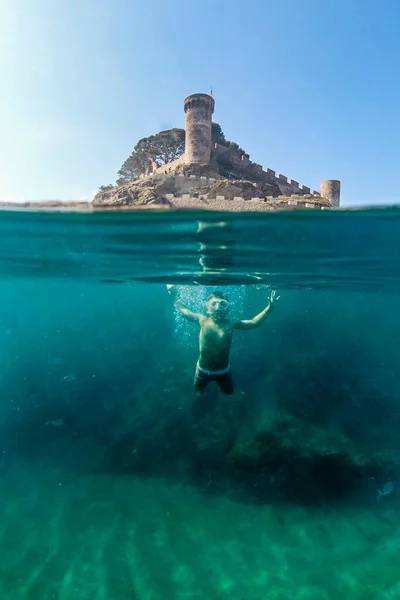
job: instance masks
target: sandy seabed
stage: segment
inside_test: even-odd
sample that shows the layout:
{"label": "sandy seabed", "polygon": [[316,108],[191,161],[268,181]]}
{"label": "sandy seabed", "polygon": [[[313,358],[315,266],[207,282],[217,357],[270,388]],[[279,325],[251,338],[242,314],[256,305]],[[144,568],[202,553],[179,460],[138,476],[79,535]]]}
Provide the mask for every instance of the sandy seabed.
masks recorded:
{"label": "sandy seabed", "polygon": [[241,600],[371,600],[396,599],[400,597],[399,551],[400,547],[400,514],[392,503],[390,508],[382,503],[368,509],[351,505],[330,507],[306,507],[240,504],[193,487],[177,485],[163,480],[99,474],[79,476],[34,460],[15,465],[1,477],[0,600],[123,600],[202,599],[207,598]]}

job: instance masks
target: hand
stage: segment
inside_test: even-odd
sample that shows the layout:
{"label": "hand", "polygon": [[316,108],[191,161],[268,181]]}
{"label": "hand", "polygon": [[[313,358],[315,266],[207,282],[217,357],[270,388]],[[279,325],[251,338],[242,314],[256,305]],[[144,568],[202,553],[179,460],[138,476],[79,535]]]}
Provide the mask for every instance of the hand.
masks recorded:
{"label": "hand", "polygon": [[277,301],[279,300],[280,296],[276,296],[276,290],[272,290],[269,299],[269,304],[272,306],[274,306]]}

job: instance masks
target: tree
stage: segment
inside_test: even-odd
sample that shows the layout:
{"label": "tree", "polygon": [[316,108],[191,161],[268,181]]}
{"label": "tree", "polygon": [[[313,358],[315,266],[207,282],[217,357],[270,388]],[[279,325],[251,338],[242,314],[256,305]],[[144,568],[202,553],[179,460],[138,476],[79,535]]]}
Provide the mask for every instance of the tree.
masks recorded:
{"label": "tree", "polygon": [[119,178],[116,183],[120,185],[124,184],[136,179],[143,173],[147,170],[151,163],[151,159],[147,153],[141,150],[137,151],[134,150],[130,156],[126,160],[123,164],[118,172]]}
{"label": "tree", "polygon": [[249,158],[249,154],[246,153],[236,142],[228,141],[226,142],[226,146],[236,149],[240,155],[243,155]]}
{"label": "tree", "polygon": [[138,178],[141,174],[145,173],[154,162],[161,166],[177,159],[184,153],[185,147],[185,131],[182,129],[174,128],[174,129],[163,131],[154,135],[140,139],[135,146],[133,151],[123,164],[118,172],[119,178],[116,185],[122,185]]}
{"label": "tree", "polygon": [[184,152],[185,148],[185,131],[182,129],[174,128],[174,129],[163,131],[155,135],[141,139],[136,145],[134,149],[135,152],[144,152],[152,161],[156,161],[161,166],[178,159]]}
{"label": "tree", "polygon": [[221,127],[218,123],[214,122],[212,122],[212,133],[211,131],[212,139],[212,143],[214,144],[216,143],[220,145],[225,146],[227,145],[226,139]]}
{"label": "tree", "polygon": [[99,187],[99,191],[102,192],[110,191],[110,190],[114,189],[114,185],[110,184],[106,185],[102,185]]}
{"label": "tree", "polygon": [[238,151],[240,155],[243,155],[249,158],[249,155],[235,142],[230,141],[226,139],[221,127],[218,123],[212,121],[212,143],[214,144],[216,143],[223,146],[233,148]]}

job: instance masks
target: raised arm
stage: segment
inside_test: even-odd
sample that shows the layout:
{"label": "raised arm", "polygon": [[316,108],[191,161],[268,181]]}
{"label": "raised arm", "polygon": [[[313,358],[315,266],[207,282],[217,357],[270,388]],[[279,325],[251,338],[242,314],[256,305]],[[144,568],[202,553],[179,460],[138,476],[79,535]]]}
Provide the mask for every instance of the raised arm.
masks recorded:
{"label": "raised arm", "polygon": [[276,291],[272,291],[269,300],[269,305],[265,308],[251,320],[241,320],[235,323],[234,327],[235,329],[244,330],[253,329],[259,327],[267,318],[273,310],[275,308],[275,304],[279,297],[280,296],[276,297]]}
{"label": "raised arm", "polygon": [[202,314],[191,311],[182,305],[179,299],[178,295],[178,291],[175,286],[167,285],[168,291],[174,302],[175,307],[188,321],[199,323],[204,317]]}

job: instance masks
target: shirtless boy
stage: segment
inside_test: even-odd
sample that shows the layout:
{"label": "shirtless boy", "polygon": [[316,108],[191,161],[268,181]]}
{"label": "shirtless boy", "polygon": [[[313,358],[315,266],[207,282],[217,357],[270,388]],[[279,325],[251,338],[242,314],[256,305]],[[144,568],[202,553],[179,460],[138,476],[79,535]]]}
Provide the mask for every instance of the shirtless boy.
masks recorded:
{"label": "shirtless boy", "polygon": [[196,367],[194,382],[194,389],[198,392],[202,392],[210,382],[215,381],[224,394],[233,394],[233,382],[229,360],[233,331],[253,329],[258,327],[263,323],[273,310],[278,299],[275,290],[271,292],[268,306],[251,320],[232,321],[229,316],[230,307],[229,300],[223,292],[215,292],[208,297],[206,305],[207,316],[193,312],[183,306],[180,301],[176,287],[168,285],[168,290],[174,301],[176,309],[188,320],[200,324],[200,334],[199,343],[200,355]]}

